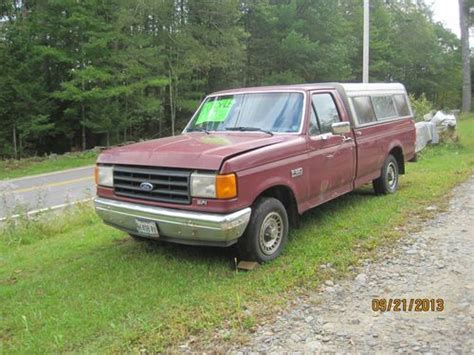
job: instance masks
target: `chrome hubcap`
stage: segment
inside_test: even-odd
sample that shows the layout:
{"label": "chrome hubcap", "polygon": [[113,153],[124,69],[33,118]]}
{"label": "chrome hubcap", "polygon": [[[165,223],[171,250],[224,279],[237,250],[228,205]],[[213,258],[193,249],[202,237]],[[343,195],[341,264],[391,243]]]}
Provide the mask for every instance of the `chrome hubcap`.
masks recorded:
{"label": "chrome hubcap", "polygon": [[281,216],[276,212],[270,212],[265,218],[260,229],[259,238],[259,242],[261,251],[266,255],[271,255],[277,250],[281,243],[283,232],[283,221]]}
{"label": "chrome hubcap", "polygon": [[396,187],[398,178],[396,172],[396,168],[393,162],[390,162],[387,168],[387,182],[390,189],[392,190]]}

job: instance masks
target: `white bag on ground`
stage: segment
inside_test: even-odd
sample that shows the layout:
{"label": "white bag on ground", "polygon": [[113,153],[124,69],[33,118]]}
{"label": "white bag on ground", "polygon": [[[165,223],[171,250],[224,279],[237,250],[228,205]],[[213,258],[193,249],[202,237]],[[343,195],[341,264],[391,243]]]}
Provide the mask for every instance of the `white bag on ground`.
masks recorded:
{"label": "white bag on ground", "polygon": [[439,138],[438,131],[436,125],[432,122],[415,122],[416,132],[416,138],[415,151],[418,152],[425,148],[427,144],[435,144],[439,143]]}
{"label": "white bag on ground", "polygon": [[456,118],[454,114],[448,114],[441,111],[438,111],[433,117],[430,121],[431,122],[435,124],[438,128],[438,129],[443,130],[447,129],[449,127],[456,127]]}

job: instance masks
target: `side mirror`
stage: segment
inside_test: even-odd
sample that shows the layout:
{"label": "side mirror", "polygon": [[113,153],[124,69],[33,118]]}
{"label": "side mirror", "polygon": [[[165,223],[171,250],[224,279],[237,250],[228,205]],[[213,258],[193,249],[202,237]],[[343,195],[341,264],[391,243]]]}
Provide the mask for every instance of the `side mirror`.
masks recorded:
{"label": "side mirror", "polygon": [[350,133],[351,129],[350,122],[339,122],[337,123],[333,123],[331,126],[331,130],[333,134],[338,135],[342,135],[348,133]]}

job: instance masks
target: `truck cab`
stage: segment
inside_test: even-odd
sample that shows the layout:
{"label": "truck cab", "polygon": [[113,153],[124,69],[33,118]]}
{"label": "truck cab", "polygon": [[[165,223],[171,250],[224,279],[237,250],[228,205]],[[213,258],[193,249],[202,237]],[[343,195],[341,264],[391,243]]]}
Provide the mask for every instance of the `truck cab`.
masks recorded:
{"label": "truck cab", "polygon": [[377,194],[396,193],[400,175],[405,173],[405,162],[412,159],[415,153],[415,130],[412,113],[405,89],[402,84],[354,84],[324,83],[235,89],[213,93],[205,98],[181,135],[143,142],[105,151],[98,158],[96,172],[97,187],[96,210],[105,223],[125,231],[136,238],[148,238],[194,245],[229,246],[236,243],[241,259],[263,262],[276,258],[282,251],[287,240],[289,229],[297,224],[298,217],[306,211],[367,183],[372,183]]}

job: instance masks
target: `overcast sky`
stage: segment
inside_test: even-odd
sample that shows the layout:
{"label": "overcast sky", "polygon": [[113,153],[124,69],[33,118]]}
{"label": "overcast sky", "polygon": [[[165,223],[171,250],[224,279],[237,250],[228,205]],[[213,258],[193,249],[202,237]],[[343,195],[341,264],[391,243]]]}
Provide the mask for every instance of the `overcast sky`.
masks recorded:
{"label": "overcast sky", "polygon": [[432,8],[434,12],[434,19],[441,22],[454,33],[460,38],[459,15],[459,8],[457,0],[426,0],[428,4],[432,3]]}

